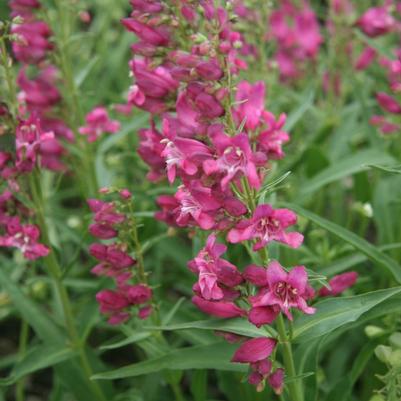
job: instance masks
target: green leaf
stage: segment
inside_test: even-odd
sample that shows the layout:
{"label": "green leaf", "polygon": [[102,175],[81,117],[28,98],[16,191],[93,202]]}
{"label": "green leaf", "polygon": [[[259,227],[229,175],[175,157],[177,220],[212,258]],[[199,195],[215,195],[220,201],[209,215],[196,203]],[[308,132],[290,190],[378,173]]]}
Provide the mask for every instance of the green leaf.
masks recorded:
{"label": "green leaf", "polygon": [[101,351],[102,350],[107,350],[119,348],[134,343],[144,340],[150,337],[151,337],[152,333],[148,331],[144,332],[138,333],[136,333],[132,335],[127,338],[111,344],[107,344],[100,346]]}
{"label": "green leaf", "polygon": [[240,335],[251,337],[257,337],[269,335],[273,337],[277,335],[276,331],[270,326],[265,326],[259,329],[244,319],[227,319],[223,320],[206,320],[175,324],[174,325],[146,327],[146,329],[169,331],[185,330],[190,329],[211,330],[224,331]]}
{"label": "green leaf", "polygon": [[178,370],[201,369],[212,369],[232,371],[247,372],[247,367],[243,365],[229,362],[238,346],[220,342],[214,344],[176,349],[161,356],[114,370],[96,374],[91,378],[99,380],[109,380],[125,378],[159,372],[163,370]]}
{"label": "green leaf", "polygon": [[300,193],[301,196],[309,195],[323,186],[343,178],[369,169],[369,164],[393,163],[395,161],[391,156],[384,152],[372,149],[362,151],[339,160],[334,161],[330,166],[322,171],[311,179],[303,183]]}
{"label": "green leaf", "polygon": [[392,165],[388,166],[380,165],[370,164],[366,167],[373,168],[386,172],[397,174],[401,174],[401,165]]}
{"label": "green leaf", "polygon": [[40,308],[20,290],[20,289],[8,276],[4,269],[0,269],[0,281],[1,285],[7,292],[13,302],[13,304],[22,316],[34,330],[38,336],[46,343],[61,344],[65,343],[66,337],[62,330],[52,322],[46,314],[46,312]]}
{"label": "green leaf", "polygon": [[311,315],[304,315],[298,318],[294,327],[294,341],[301,342],[309,341],[331,332],[336,329],[349,323],[357,321],[359,317],[384,301],[401,292],[401,286],[393,288],[375,291],[356,296],[329,299],[318,302],[315,306],[317,310],[315,314]]}
{"label": "green leaf", "polygon": [[75,352],[70,348],[60,348],[60,346],[50,345],[40,345],[34,347],[28,351],[25,357],[15,365],[9,377],[8,378],[0,379],[0,385],[9,385],[13,384],[21,378],[36,371],[47,368],[64,361],[74,356]]}
{"label": "green leaf", "polygon": [[376,265],[386,269],[392,274],[398,283],[401,283],[401,266],[393,259],[379,250],[379,249],[364,239],[348,230],[301,207],[297,205],[285,203],[285,205],[297,213],[310,220],[321,227],[350,244],[364,254],[376,264]]}

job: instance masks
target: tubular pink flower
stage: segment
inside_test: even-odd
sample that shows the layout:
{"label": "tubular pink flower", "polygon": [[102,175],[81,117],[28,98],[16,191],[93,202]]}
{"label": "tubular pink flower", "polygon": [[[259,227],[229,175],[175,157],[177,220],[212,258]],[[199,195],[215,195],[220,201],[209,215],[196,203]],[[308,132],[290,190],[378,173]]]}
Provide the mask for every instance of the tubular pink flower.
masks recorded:
{"label": "tubular pink flower", "polygon": [[116,133],[120,128],[120,124],[117,120],[112,120],[109,118],[107,110],[103,107],[96,107],[89,113],[87,115],[85,119],[86,125],[78,129],[81,135],[87,135],[88,142],[93,142],[97,140],[103,133]]}
{"label": "tubular pink flower", "polygon": [[258,295],[250,298],[253,307],[278,306],[288,319],[292,320],[290,308],[296,308],[307,314],[314,314],[315,308],[309,307],[306,302],[309,294],[307,286],[308,280],[308,276],[304,266],[295,266],[288,274],[277,261],[272,261],[268,266],[266,274],[267,276],[268,287],[262,289]]}
{"label": "tubular pink flower", "polygon": [[207,314],[218,317],[223,318],[230,318],[244,316],[246,312],[244,311],[232,302],[226,301],[209,301],[202,298],[198,296],[194,296],[191,301],[202,311]]}
{"label": "tubular pink flower", "polygon": [[286,209],[273,209],[268,203],[257,207],[252,217],[246,220],[240,221],[236,227],[230,230],[227,236],[227,240],[232,243],[237,243],[248,240],[254,239],[258,240],[252,248],[256,251],[260,249],[272,241],[276,241],[284,243],[293,248],[299,247],[303,241],[303,236],[297,232],[293,232],[287,233],[285,230],[290,226],[296,224],[297,218],[293,211]]}
{"label": "tubular pink flower", "polygon": [[383,35],[387,33],[392,30],[395,26],[395,21],[389,12],[388,7],[384,6],[382,7],[373,7],[367,10],[358,20],[356,24],[367,36],[371,37],[375,37]]}
{"label": "tubular pink flower", "polygon": [[232,358],[232,362],[245,363],[256,363],[263,360],[267,359],[272,353],[277,343],[275,339],[267,337],[258,337],[245,341],[237,350]]}
{"label": "tubular pink flower", "polygon": [[320,297],[332,296],[340,295],[343,291],[352,286],[356,283],[358,276],[357,272],[348,272],[338,275],[334,276],[329,282],[330,289],[325,287],[321,288],[318,293]]}
{"label": "tubular pink flower", "polygon": [[243,175],[247,177],[252,188],[259,188],[261,184],[260,178],[257,171],[256,165],[260,163],[260,158],[258,154],[253,153],[250,145],[248,136],[244,133],[238,134],[234,137],[230,137],[222,132],[216,131],[211,136],[211,140],[216,148],[218,157],[216,160],[210,159],[203,162],[203,169],[207,175],[218,174],[222,174],[221,187],[223,191],[227,189],[231,181],[238,179]]}

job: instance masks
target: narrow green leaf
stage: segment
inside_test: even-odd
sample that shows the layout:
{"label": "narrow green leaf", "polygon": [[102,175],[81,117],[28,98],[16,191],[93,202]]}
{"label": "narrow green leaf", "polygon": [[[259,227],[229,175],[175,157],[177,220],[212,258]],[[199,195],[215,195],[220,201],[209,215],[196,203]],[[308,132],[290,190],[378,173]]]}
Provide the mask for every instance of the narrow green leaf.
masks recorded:
{"label": "narrow green leaf", "polygon": [[297,342],[305,342],[321,336],[349,323],[357,321],[359,317],[384,301],[401,292],[401,287],[395,287],[393,288],[375,291],[356,296],[329,299],[318,302],[315,306],[317,310],[315,314],[311,315],[304,315],[298,318],[294,327],[294,340]]}
{"label": "narrow green leaf", "polygon": [[4,269],[0,269],[0,281],[1,285],[11,298],[13,302],[13,304],[21,315],[29,324],[33,328],[36,333],[44,342],[56,344],[65,343],[66,337],[61,329],[53,323],[47,315],[45,311],[40,308],[20,290],[18,286],[10,279]]}
{"label": "narrow green leaf", "polygon": [[386,172],[398,174],[401,174],[401,165],[393,165],[387,166],[374,164],[370,164],[366,167],[373,168]]}
{"label": "narrow green leaf", "polygon": [[276,331],[271,327],[266,326],[259,329],[244,319],[228,319],[224,320],[206,320],[183,323],[165,326],[146,327],[146,329],[169,331],[185,330],[190,329],[210,330],[225,331],[236,334],[251,337],[256,337],[269,335],[273,336],[277,335]]}
{"label": "narrow green leaf", "polygon": [[369,164],[383,164],[394,163],[394,158],[384,152],[373,149],[368,149],[357,153],[336,161],[311,179],[303,183],[300,193],[301,196],[309,195],[323,186],[343,178],[369,169]]}
{"label": "narrow green leaf", "polygon": [[229,362],[233,355],[237,346],[232,344],[223,343],[219,342],[214,344],[183,348],[177,349],[158,357],[110,371],[96,374],[91,378],[101,380],[110,380],[136,376],[159,372],[163,370],[178,370],[201,369],[212,369],[232,371],[247,372],[247,367],[242,364],[238,364]]}
{"label": "narrow green leaf", "polygon": [[14,366],[13,370],[8,378],[0,379],[0,385],[9,385],[13,384],[21,378],[36,371],[47,368],[64,361],[74,356],[75,352],[70,348],[60,348],[60,346],[50,345],[40,345],[34,347],[29,350],[24,358]]}
{"label": "narrow green leaf", "polygon": [[379,249],[364,239],[350,231],[299,206],[298,205],[285,203],[285,205],[299,214],[335,235],[353,246],[373,261],[376,265],[386,269],[392,274],[398,283],[401,283],[401,266],[393,259],[379,250]]}
{"label": "narrow green leaf", "polygon": [[134,343],[144,340],[148,338],[152,335],[152,333],[148,331],[144,332],[138,333],[132,335],[127,338],[111,344],[105,344],[101,346],[100,347],[101,350],[107,350],[119,348]]}

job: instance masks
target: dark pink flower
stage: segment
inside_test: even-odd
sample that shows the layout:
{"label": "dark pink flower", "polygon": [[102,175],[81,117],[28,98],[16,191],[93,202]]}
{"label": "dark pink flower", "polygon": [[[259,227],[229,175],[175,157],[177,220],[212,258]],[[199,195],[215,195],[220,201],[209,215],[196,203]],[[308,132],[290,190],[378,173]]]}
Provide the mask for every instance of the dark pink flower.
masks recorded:
{"label": "dark pink flower", "polygon": [[126,291],[127,297],[130,303],[130,304],[135,305],[142,304],[147,302],[151,299],[152,295],[152,290],[147,286],[143,284],[137,284],[139,285],[129,286],[126,289]]}
{"label": "dark pink flower", "polygon": [[148,318],[151,314],[153,310],[152,306],[150,304],[139,309],[138,313],[138,317],[142,320],[144,320]]}
{"label": "dark pink flower", "polygon": [[216,160],[212,159],[206,160],[203,164],[203,169],[207,175],[218,174],[222,174],[221,186],[222,190],[226,190],[229,186],[230,182],[239,178],[244,175],[248,180],[252,188],[259,188],[261,184],[260,178],[257,171],[257,165],[262,165],[263,155],[253,153],[250,145],[248,136],[244,133],[238,134],[232,138],[220,131],[216,131],[211,134],[211,139],[217,151],[218,158]]}
{"label": "dark pink flower", "polygon": [[394,98],[387,94],[383,92],[379,92],[376,96],[376,99],[381,107],[386,111],[393,114],[401,114],[401,106]]}
{"label": "dark pink flower", "polygon": [[255,251],[259,250],[271,241],[277,241],[288,245],[293,248],[299,247],[303,241],[303,235],[297,232],[286,232],[287,228],[295,224],[297,220],[295,213],[287,209],[273,209],[268,203],[257,207],[253,215],[250,219],[240,221],[235,228],[231,229],[228,234],[227,240],[232,243],[237,243],[248,240],[254,239],[258,240],[253,247]]}
{"label": "dark pink flower", "polygon": [[152,25],[143,23],[133,18],[126,18],[121,20],[122,24],[126,27],[127,30],[132,32],[136,34],[141,40],[154,46],[167,46],[169,42],[169,33],[165,26],[161,25],[157,27]]}
{"label": "dark pink flower", "polygon": [[87,135],[88,141],[93,142],[97,140],[103,133],[116,133],[120,128],[120,124],[117,120],[112,120],[109,118],[107,110],[103,107],[96,107],[89,113],[87,115],[85,119],[86,125],[79,128],[79,132],[83,135]]}
{"label": "dark pink flower", "polygon": [[373,7],[367,10],[358,20],[356,24],[365,34],[371,37],[375,37],[380,36],[387,33],[393,29],[395,25],[395,21],[389,12],[389,8],[385,6],[381,7]]}
{"label": "dark pink flower", "polygon": [[267,359],[272,353],[277,343],[275,339],[267,337],[258,337],[245,341],[237,350],[232,358],[232,362],[245,363],[255,363]]}
{"label": "dark pink flower", "polygon": [[125,295],[118,291],[106,290],[102,290],[96,294],[96,299],[100,306],[100,312],[105,315],[110,316],[108,322],[113,325],[120,324],[128,320],[130,316],[129,312],[126,312],[125,309],[129,306],[129,302]]}
{"label": "dark pink flower", "polygon": [[188,263],[188,265],[192,271],[198,274],[198,280],[199,292],[202,297],[207,300],[220,300],[224,298],[224,287],[232,288],[240,284],[243,280],[241,274],[235,266],[226,260],[220,257],[227,249],[226,245],[216,243],[216,236],[212,234],[208,237],[206,245],[198,254],[195,258]]}
{"label": "dark pink flower", "polygon": [[212,229],[216,223],[215,216],[220,207],[220,203],[212,196],[212,191],[209,187],[204,187],[197,181],[193,181],[189,187],[181,186],[178,189],[175,195],[175,199],[177,200],[179,205],[175,211],[176,217],[176,222],[178,226],[183,227],[194,225],[206,230]]}
{"label": "dark pink flower", "polygon": [[248,130],[255,130],[259,123],[264,109],[265,95],[265,84],[261,81],[257,82],[253,85],[246,81],[241,81],[238,85],[238,89],[236,95],[236,102],[240,103],[235,108],[235,115],[237,120],[237,124],[241,124],[245,119],[245,128]]}
{"label": "dark pink flower", "polygon": [[319,296],[323,297],[328,296],[335,296],[341,293],[348,288],[354,285],[359,275],[355,272],[347,272],[334,276],[329,282],[330,289],[325,287],[321,288],[319,292]]}
{"label": "dark pink flower", "polygon": [[165,147],[161,154],[165,159],[167,167],[167,176],[170,183],[174,182],[178,170],[183,172],[187,175],[192,176],[196,174],[201,166],[203,161],[211,157],[212,154],[209,148],[201,142],[194,139],[184,138],[171,135],[168,120],[163,120],[163,133],[169,138],[161,141],[165,143]]}
{"label": "dark pink flower", "polygon": [[18,25],[13,25],[11,31],[13,35],[18,35],[18,41],[13,41],[12,46],[13,52],[18,61],[28,64],[36,64],[44,59],[48,51],[52,49],[53,47],[49,40],[52,33],[49,27],[45,22],[41,21],[30,20]]}
{"label": "dark pink flower", "polygon": [[280,159],[284,157],[284,153],[282,149],[282,145],[288,142],[290,138],[288,133],[283,130],[286,120],[286,115],[282,113],[276,121],[276,119],[273,114],[267,111],[263,111],[263,118],[266,128],[262,130],[257,140],[258,148],[261,152],[263,152],[267,155],[268,159]]}
{"label": "dark pink flower", "polygon": [[272,261],[269,265],[266,272],[268,286],[263,288],[256,296],[250,298],[253,307],[278,306],[287,317],[292,320],[290,308],[296,308],[307,314],[314,314],[315,308],[309,307],[306,302],[308,295],[308,276],[304,266],[295,266],[288,274],[277,261]]}
{"label": "dark pink flower", "polygon": [[38,243],[40,236],[40,231],[38,227],[34,225],[21,225],[18,217],[9,218],[6,228],[6,234],[0,237],[0,247],[14,247],[20,249],[26,259],[30,260],[34,260],[40,257],[47,256],[50,252],[48,247],[42,244]]}
{"label": "dark pink flower", "polygon": [[361,54],[359,56],[355,64],[355,69],[358,70],[363,70],[367,68],[373,61],[375,58],[377,54],[376,50],[369,46],[365,47]]}
{"label": "dark pink flower", "polygon": [[223,318],[230,318],[243,316],[247,313],[240,308],[232,302],[228,301],[209,301],[202,298],[198,296],[194,296],[191,301],[202,311],[207,314],[218,317]]}
{"label": "dark pink flower", "polygon": [[282,393],[284,385],[284,369],[282,368],[278,368],[277,370],[268,376],[268,381],[269,385],[273,388],[274,392],[279,395]]}
{"label": "dark pink flower", "polygon": [[54,139],[54,134],[50,132],[43,132],[41,128],[40,121],[38,118],[31,116],[29,119],[21,121],[18,125],[16,131],[16,167],[21,172],[30,172],[34,167],[40,152],[41,145],[46,141]]}
{"label": "dark pink flower", "polygon": [[399,125],[387,120],[384,116],[375,115],[370,118],[369,122],[373,125],[379,127],[380,130],[382,134],[386,135],[387,134],[392,134],[400,131],[401,127]]}

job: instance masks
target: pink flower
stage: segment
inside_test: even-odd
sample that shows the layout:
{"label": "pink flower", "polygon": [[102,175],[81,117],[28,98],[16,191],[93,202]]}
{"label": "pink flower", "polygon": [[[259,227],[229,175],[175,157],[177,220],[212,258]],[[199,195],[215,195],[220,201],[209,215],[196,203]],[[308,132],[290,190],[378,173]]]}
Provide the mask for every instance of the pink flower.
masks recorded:
{"label": "pink flower", "polygon": [[42,21],[30,20],[32,21],[26,21],[18,25],[13,25],[11,31],[13,35],[18,35],[19,40],[12,43],[13,52],[18,61],[28,64],[36,64],[43,60],[46,56],[47,52],[53,48],[53,46],[48,39],[52,34],[48,25]]}
{"label": "pink flower", "polygon": [[34,167],[38,157],[41,146],[45,141],[54,139],[54,134],[50,132],[46,133],[42,131],[40,124],[40,120],[32,115],[29,119],[21,121],[18,125],[16,131],[16,161],[15,165],[20,172],[30,172]]}
{"label": "pink flower", "polygon": [[358,70],[363,70],[367,68],[373,61],[375,58],[377,53],[376,50],[371,47],[367,46],[368,47],[365,47],[361,54],[359,56],[355,64],[355,69]]}
{"label": "pink flower", "polygon": [[126,288],[126,292],[128,300],[129,300],[130,304],[134,305],[143,304],[147,302],[151,299],[152,295],[152,290],[147,286],[143,284],[139,284],[134,286],[129,286]]}
{"label": "pink flower", "polygon": [[87,115],[85,119],[86,125],[79,128],[79,132],[83,135],[87,135],[89,142],[93,142],[97,140],[103,133],[116,133],[120,128],[120,124],[118,121],[112,120],[109,118],[107,110],[103,107],[96,107],[89,113]]}
{"label": "pink flower", "polygon": [[386,111],[393,114],[401,114],[401,107],[400,105],[394,98],[387,94],[383,92],[379,92],[376,96],[376,99],[381,107]]}
{"label": "pink flower", "polygon": [[306,300],[309,296],[308,287],[308,277],[304,266],[295,266],[288,274],[277,261],[272,261],[268,266],[266,271],[267,283],[267,287],[262,288],[258,295],[251,297],[251,302],[253,307],[278,306],[288,319],[292,320],[290,308],[296,308],[307,314],[313,314],[315,309],[307,305]]}
{"label": "pink flower", "polygon": [[212,233],[208,238],[205,248],[202,249],[195,258],[188,263],[191,270],[198,274],[198,282],[200,295],[207,300],[219,300],[223,299],[225,295],[223,291],[224,287],[232,288],[240,284],[243,280],[241,274],[235,266],[226,260],[219,257],[226,251],[227,247],[222,244],[216,243],[216,236]]}
{"label": "pink flower", "polygon": [[386,135],[387,134],[392,134],[398,132],[401,128],[400,126],[394,123],[387,120],[384,116],[374,115],[369,120],[370,124],[375,125],[373,126],[378,126],[382,134]]}
{"label": "pink flower", "polygon": [[323,297],[328,296],[335,296],[341,293],[348,288],[354,285],[359,275],[355,272],[347,272],[342,274],[334,276],[329,282],[330,289],[325,287],[321,288],[319,292],[319,296]]}
{"label": "pink flower", "polygon": [[268,378],[268,382],[271,388],[273,388],[274,392],[279,395],[282,393],[284,385],[284,369],[282,368],[278,368],[274,373],[270,374]]}
{"label": "pink flower", "polygon": [[263,119],[265,123],[266,127],[260,134],[257,140],[258,149],[267,155],[268,159],[280,159],[284,157],[284,153],[282,149],[282,145],[288,142],[290,138],[288,133],[283,130],[286,120],[286,114],[281,114],[277,120],[271,112],[265,111],[263,114]]}
{"label": "pink flower", "polygon": [[100,312],[105,315],[110,316],[108,322],[113,325],[121,324],[129,319],[130,314],[124,310],[129,306],[129,302],[125,295],[118,291],[106,290],[102,290],[96,294],[96,299],[100,306]]}
{"label": "pink flower", "polygon": [[277,241],[288,245],[293,248],[299,247],[303,241],[303,235],[297,232],[288,232],[284,231],[290,226],[296,224],[297,218],[293,211],[286,209],[274,209],[268,204],[257,206],[252,218],[240,221],[235,228],[231,229],[228,234],[227,240],[232,243],[236,243],[257,238],[258,242],[252,247],[255,251],[259,250],[271,241]]}
{"label": "pink flower", "polygon": [[163,137],[156,129],[152,128],[153,129],[143,129],[139,130],[139,135],[140,141],[139,146],[137,151],[139,155],[144,162],[150,166],[151,170],[146,177],[151,181],[156,181],[164,176],[165,168],[166,163],[164,157],[161,156],[164,149],[165,145],[161,143]]}
{"label": "pink flower", "polygon": [[176,192],[175,197],[179,205],[175,211],[176,215],[176,222],[178,226],[183,227],[194,225],[206,230],[212,229],[216,225],[215,217],[217,212],[220,207],[220,203],[212,196],[212,192],[210,188],[204,187],[198,181],[194,181],[189,187],[180,186]]}
{"label": "pink flower", "polygon": [[26,259],[32,260],[49,255],[49,248],[42,244],[38,243],[40,236],[40,231],[38,227],[34,225],[21,225],[18,217],[9,218],[6,228],[6,235],[0,236],[0,246],[5,247],[14,247],[20,249]]}
{"label": "pink flower", "polygon": [[136,34],[141,40],[153,46],[167,46],[169,43],[169,35],[168,31],[165,26],[162,25],[158,27],[151,26],[150,24],[146,24],[139,21],[133,18],[126,18],[121,20],[122,24],[126,27],[127,30],[132,32]]}
{"label": "pink flower", "polygon": [[171,135],[168,120],[163,120],[163,133],[169,138],[162,141],[166,144],[164,149],[160,155],[165,158],[167,169],[167,176],[170,183],[174,182],[177,172],[182,172],[189,176],[193,176],[198,172],[198,168],[201,167],[203,161],[211,157],[211,152],[207,146],[201,142],[194,139],[184,138]]}
{"label": "pink flower", "polygon": [[256,363],[263,360],[267,359],[272,353],[277,343],[275,339],[267,337],[258,337],[245,341],[237,350],[232,358],[232,362],[245,363]]}
{"label": "pink flower", "polygon": [[260,188],[261,182],[257,170],[257,165],[263,164],[263,155],[257,153],[253,153],[250,145],[248,136],[244,133],[231,137],[220,131],[216,131],[211,134],[211,139],[216,149],[218,156],[216,160],[211,159],[204,161],[203,166],[206,175],[218,174],[222,174],[221,187],[223,191],[227,189],[230,182],[234,180],[239,179],[242,175],[246,176],[252,188]]}
{"label": "pink flower", "polygon": [[245,315],[245,311],[244,311],[232,302],[219,300],[220,301],[209,301],[202,298],[198,296],[194,296],[191,301],[202,311],[207,314],[218,317],[223,318],[228,318],[239,317]]}
{"label": "pink flower", "polygon": [[373,7],[367,10],[358,20],[356,24],[364,33],[370,37],[375,37],[383,35],[387,33],[393,29],[395,25],[395,21],[389,12],[388,7]]}
{"label": "pink flower", "polygon": [[240,103],[235,109],[235,114],[237,121],[237,125],[241,124],[244,119],[246,119],[245,126],[246,130],[255,130],[259,123],[264,109],[265,95],[265,84],[261,81],[257,82],[253,85],[245,81],[241,81],[238,85],[238,90],[236,94],[236,102]]}
{"label": "pink flower", "polygon": [[36,78],[32,79],[28,79],[25,68],[22,68],[19,73],[17,79],[17,83],[21,90],[20,96],[22,95],[26,103],[28,110],[32,112],[36,111],[41,112],[47,111],[59,102],[61,98],[60,94],[55,85],[55,83],[57,76],[57,70],[54,66],[50,65],[40,71]]}

